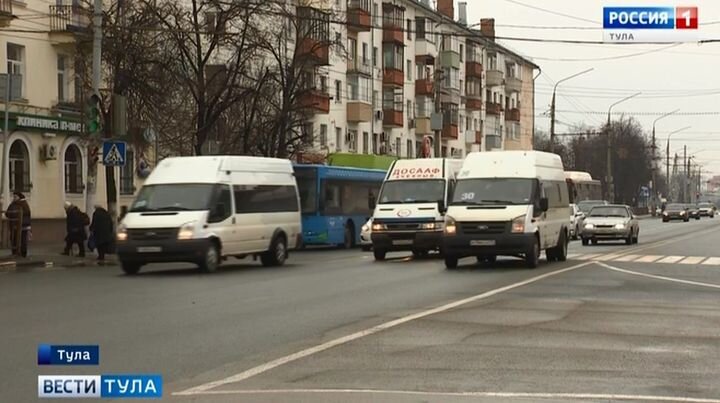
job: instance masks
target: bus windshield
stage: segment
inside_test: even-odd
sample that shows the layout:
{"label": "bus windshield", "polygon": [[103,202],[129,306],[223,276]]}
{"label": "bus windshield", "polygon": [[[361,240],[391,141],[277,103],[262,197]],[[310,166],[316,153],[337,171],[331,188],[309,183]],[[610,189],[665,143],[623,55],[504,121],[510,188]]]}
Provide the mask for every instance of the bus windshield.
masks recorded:
{"label": "bus windshield", "polygon": [[382,188],[379,204],[423,203],[432,203],[445,200],[445,180],[441,179],[434,179],[430,180],[398,180],[385,182]]}
{"label": "bus windshield", "polygon": [[318,208],[318,200],[317,196],[318,192],[317,185],[317,170],[312,168],[295,168],[295,174],[301,201],[301,210],[303,214],[313,214],[317,212]]}
{"label": "bus windshield", "polygon": [[481,178],[479,179],[466,179],[458,181],[454,193],[452,205],[483,205],[490,204],[513,205],[523,205],[532,204],[533,196],[533,191],[536,187],[536,179],[502,178]]}

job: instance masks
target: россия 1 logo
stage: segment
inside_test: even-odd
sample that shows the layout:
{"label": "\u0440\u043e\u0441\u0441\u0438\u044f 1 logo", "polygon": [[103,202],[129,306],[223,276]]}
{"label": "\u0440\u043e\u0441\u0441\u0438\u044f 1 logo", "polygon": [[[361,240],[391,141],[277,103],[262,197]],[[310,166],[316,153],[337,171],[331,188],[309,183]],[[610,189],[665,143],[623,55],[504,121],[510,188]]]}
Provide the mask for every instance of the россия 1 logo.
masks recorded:
{"label": "\u0440\u043e\u0441\u0441\u0438\u044f 1 logo", "polygon": [[621,43],[654,42],[652,43],[695,42],[699,40],[698,27],[698,7],[603,7],[603,38],[604,42]]}

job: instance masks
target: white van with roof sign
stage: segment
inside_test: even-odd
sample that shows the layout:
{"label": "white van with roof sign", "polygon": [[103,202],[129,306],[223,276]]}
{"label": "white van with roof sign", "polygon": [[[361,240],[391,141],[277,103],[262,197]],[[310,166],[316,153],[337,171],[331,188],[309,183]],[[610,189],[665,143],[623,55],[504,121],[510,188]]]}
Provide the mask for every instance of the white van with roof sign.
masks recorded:
{"label": "white van with roof sign", "polygon": [[427,159],[397,160],[390,168],[381,190],[373,216],[371,238],[375,260],[384,260],[388,251],[412,251],[415,256],[422,256],[441,247],[445,208],[458,172],[463,164],[461,160],[437,158]]}
{"label": "white van with roof sign", "polygon": [[162,160],[148,178],[118,229],[117,238],[117,253],[123,269],[127,274],[136,274],[146,263],[171,262],[186,262],[198,264],[202,270],[211,272],[216,270],[221,260],[231,256],[241,258],[251,255],[267,266],[282,265],[288,256],[288,250],[298,247],[301,235],[301,219],[297,186],[290,161],[281,159],[237,156],[199,156],[169,158]]}
{"label": "white van with roof sign", "polygon": [[494,261],[498,255],[522,256],[529,267],[537,267],[540,253],[544,249],[549,260],[566,261],[569,236],[569,198],[562,161],[558,155],[533,151],[499,151],[495,152],[469,153],[464,162],[446,216],[446,222],[443,240],[446,267],[450,269],[457,267],[459,258],[475,256],[481,261]]}

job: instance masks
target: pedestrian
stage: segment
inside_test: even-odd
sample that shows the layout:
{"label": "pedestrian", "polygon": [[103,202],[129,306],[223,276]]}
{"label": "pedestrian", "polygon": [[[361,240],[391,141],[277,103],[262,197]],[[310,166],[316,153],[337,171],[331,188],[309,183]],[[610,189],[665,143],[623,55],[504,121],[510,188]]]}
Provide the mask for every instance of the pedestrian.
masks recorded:
{"label": "pedestrian", "polygon": [[112,219],[108,211],[99,205],[96,205],[92,218],[92,221],[90,227],[91,235],[98,253],[98,262],[102,264],[105,260],[105,254],[109,253],[112,245],[114,232]]}
{"label": "pedestrian", "polygon": [[[31,226],[31,211],[28,203],[24,195],[19,192],[13,192],[13,202],[7,207],[6,216],[10,221],[10,227],[12,247],[12,251],[13,255],[18,256],[27,257]],[[17,239],[19,234],[20,239]]]}
{"label": "pedestrian", "polygon": [[85,257],[85,250],[84,243],[86,239],[86,231],[85,227],[90,224],[88,216],[84,213],[76,206],[69,202],[65,202],[66,217],[66,226],[67,234],[65,239],[66,243],[63,255],[70,255],[74,245],[77,244],[79,249],[79,257]]}

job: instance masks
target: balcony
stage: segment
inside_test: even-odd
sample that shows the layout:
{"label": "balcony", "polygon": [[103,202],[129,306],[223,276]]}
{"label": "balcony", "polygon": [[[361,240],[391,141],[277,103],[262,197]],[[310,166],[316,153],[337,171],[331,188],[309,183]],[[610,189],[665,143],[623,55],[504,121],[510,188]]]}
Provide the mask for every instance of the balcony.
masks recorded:
{"label": "balcony", "polygon": [[434,65],[438,53],[436,45],[434,43],[424,39],[417,39],[415,43],[415,48],[416,62],[421,64],[428,65]]}
{"label": "balcony", "polygon": [[91,15],[87,9],[76,5],[49,5],[50,31],[49,36],[52,44],[61,46],[75,44],[78,36],[90,36],[91,32],[89,28]]}
{"label": "balcony", "polygon": [[431,117],[416,117],[415,122],[416,127],[415,130],[416,135],[429,135],[433,134],[431,122]]}
{"label": "balcony", "polygon": [[299,45],[297,50],[299,58],[309,58],[317,65],[329,65],[329,43],[312,37],[304,37],[299,39]]}
{"label": "balcony", "polygon": [[481,63],[472,61],[468,61],[467,63],[466,61],[466,76],[479,79],[483,79],[482,78],[483,67]]}
{"label": "balcony", "polygon": [[442,139],[458,139],[459,131],[458,126],[454,124],[448,124],[443,126],[442,135]]}
{"label": "balcony", "polygon": [[449,51],[448,50],[440,52],[440,63],[442,67],[450,67],[460,69],[460,54],[454,51]]}
{"label": "balcony", "polygon": [[486,82],[487,86],[492,87],[499,86],[503,85],[504,81],[504,73],[499,70],[488,70],[486,73]]}
{"label": "balcony", "polygon": [[356,32],[370,32],[372,25],[372,21],[370,9],[370,0],[350,0],[348,4],[348,11],[347,13],[348,23],[347,27],[349,31]]}
{"label": "balcony", "polygon": [[481,144],[482,142],[482,131],[468,130],[465,133],[465,143],[468,144]]}
{"label": "balcony", "polygon": [[76,101],[62,100],[64,101],[59,101],[54,104],[52,108],[52,112],[59,113],[65,115],[74,115],[79,116],[81,112],[81,105]]}
{"label": "balcony", "polygon": [[388,86],[404,87],[404,71],[393,68],[385,68],[383,71],[383,85]]}
{"label": "balcony", "polygon": [[483,104],[482,100],[480,96],[470,96],[466,97],[465,102],[466,110],[477,111],[482,110],[482,104]]}
{"label": "balcony", "polygon": [[487,102],[486,105],[486,114],[495,115],[499,115],[502,113],[503,109],[502,105],[498,103]]}
{"label": "balcony", "polygon": [[349,100],[347,103],[347,121],[351,123],[368,122],[372,121],[373,113],[371,104],[364,102],[356,100]]}
{"label": "balcony", "polygon": [[520,93],[522,89],[522,82],[519,78],[511,76],[508,76],[505,81],[505,88],[507,92],[513,92]]}
{"label": "balcony", "polygon": [[415,83],[415,96],[432,96],[434,93],[434,84],[432,79],[418,79]]}
{"label": "balcony", "polygon": [[309,89],[300,94],[298,101],[301,108],[311,113],[328,114],[330,109],[330,98],[329,94],[317,89]]}
{"label": "balcony", "polygon": [[12,0],[0,0],[0,27],[8,27],[13,17],[12,14]]}
{"label": "balcony", "polygon": [[520,110],[517,108],[511,108],[513,109],[508,109],[505,114],[505,120],[508,121],[512,121],[519,122],[520,120]]}
{"label": "balcony", "polygon": [[493,134],[493,135],[488,134],[485,139],[486,142],[485,147],[486,147],[486,151],[490,151],[500,149],[502,148],[502,136]]}
{"label": "balcony", "polygon": [[372,72],[372,68],[370,60],[354,59],[356,60],[349,60],[348,63],[347,73],[353,75],[361,75],[369,77],[373,76]]}
{"label": "balcony", "polygon": [[405,38],[404,34],[403,29],[396,26],[390,25],[386,25],[388,26],[383,26],[383,42],[389,43],[393,43],[404,44],[404,38]]}
{"label": "balcony", "polygon": [[388,109],[383,109],[383,126],[390,127],[397,127],[401,128],[404,124],[404,115],[402,110]]}

